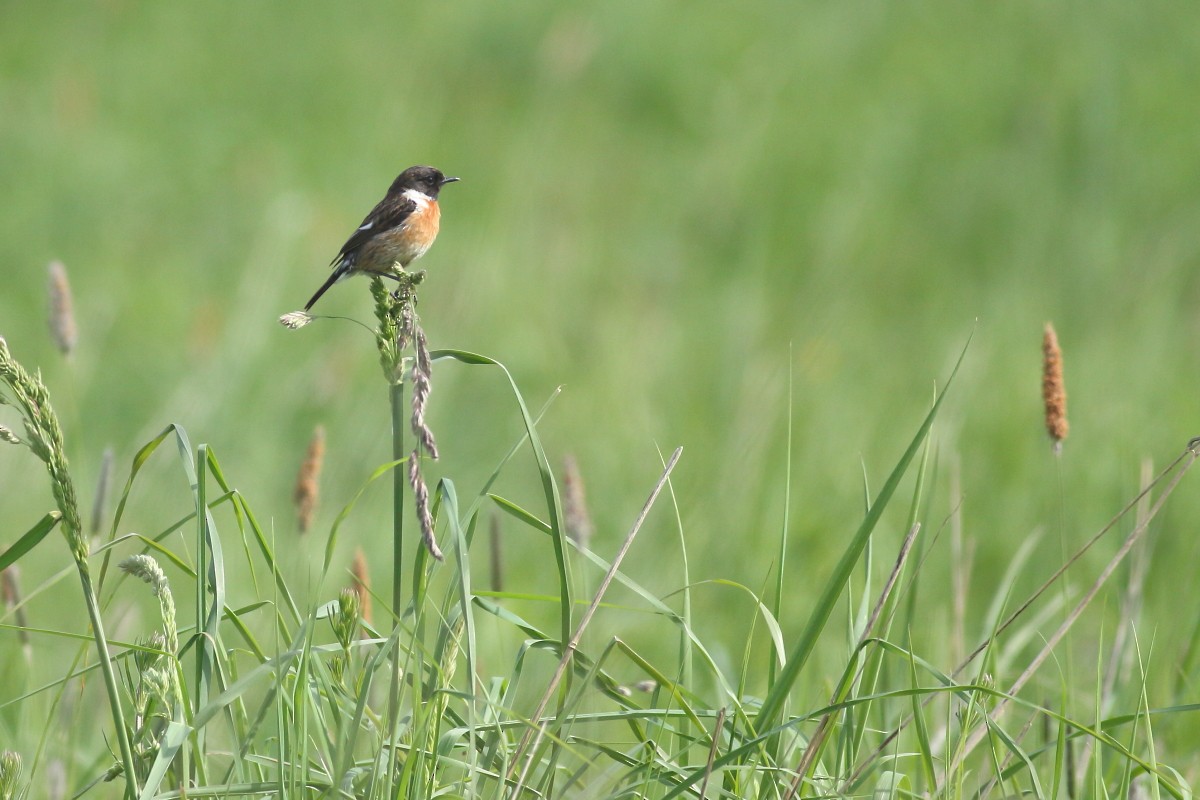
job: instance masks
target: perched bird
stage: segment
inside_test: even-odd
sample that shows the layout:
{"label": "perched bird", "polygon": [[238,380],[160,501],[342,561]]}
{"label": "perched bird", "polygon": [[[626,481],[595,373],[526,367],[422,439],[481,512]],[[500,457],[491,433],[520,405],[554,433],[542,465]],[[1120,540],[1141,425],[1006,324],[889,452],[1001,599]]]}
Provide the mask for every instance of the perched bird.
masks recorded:
{"label": "perched bird", "polygon": [[346,242],[331,263],[333,272],[305,306],[306,313],[330,287],[350,276],[363,273],[395,278],[395,264],[405,267],[425,253],[433,243],[439,231],[440,213],[437,197],[443,185],[460,180],[456,177],[447,177],[438,169],[428,166],[413,166],[403,171],[393,182],[384,198],[376,205]]}

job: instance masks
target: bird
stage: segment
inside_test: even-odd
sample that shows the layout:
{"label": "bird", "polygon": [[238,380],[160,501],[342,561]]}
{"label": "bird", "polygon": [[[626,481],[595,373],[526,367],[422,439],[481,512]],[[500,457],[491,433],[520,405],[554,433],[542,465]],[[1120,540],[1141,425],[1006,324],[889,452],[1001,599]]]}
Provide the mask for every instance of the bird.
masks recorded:
{"label": "bird", "polygon": [[357,274],[367,274],[396,278],[396,264],[404,268],[426,253],[437,237],[440,221],[440,211],[437,198],[442,187],[460,179],[445,176],[443,172],[431,166],[412,166],[400,173],[391,185],[383,199],[374,207],[344,244],[331,262],[332,273],[306,304],[304,311],[308,312],[327,290],[340,281]]}

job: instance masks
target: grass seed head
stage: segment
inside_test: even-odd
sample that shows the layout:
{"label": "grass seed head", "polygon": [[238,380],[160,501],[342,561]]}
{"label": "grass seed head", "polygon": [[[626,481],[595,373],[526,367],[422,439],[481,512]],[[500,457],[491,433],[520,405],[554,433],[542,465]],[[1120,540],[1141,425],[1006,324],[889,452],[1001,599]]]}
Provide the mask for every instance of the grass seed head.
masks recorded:
{"label": "grass seed head", "polygon": [[366,557],[361,547],[356,548],[351,570],[353,578],[352,587],[358,596],[358,600],[361,618],[368,624],[371,620],[371,600],[370,589],[371,583],[369,569]]}
{"label": "grass seed head", "polygon": [[178,653],[178,629],[176,608],[167,576],[155,559],[147,554],[139,554],[127,557],[117,565],[124,572],[143,581],[150,586],[154,595],[159,601],[167,652]]}
{"label": "grass seed head", "polygon": [[48,392],[38,376],[31,375],[12,356],[5,341],[0,336],[0,390],[7,387],[5,402],[17,408],[20,412],[27,436],[24,441],[37,458],[44,462],[51,479],[51,487],[62,518],[62,531],[70,548],[78,569],[85,580],[90,580],[88,562],[89,549],[84,537],[74,485],[69,473],[62,433],[58,418],[50,404]]}
{"label": "grass seed head", "polygon": [[426,412],[431,391],[431,360],[425,335],[418,321],[413,320],[413,340],[416,352],[411,371],[413,388],[411,427],[421,449],[434,460],[440,458],[434,435],[426,421]]}
{"label": "grass seed head", "polygon": [[325,432],[323,426],[318,425],[314,430],[304,459],[297,476],[294,492],[294,500],[296,507],[299,533],[304,534],[310,529],[319,496],[319,480],[325,454]]}
{"label": "grass seed head", "polygon": [[1056,453],[1061,450],[1063,440],[1067,437],[1069,430],[1066,407],[1066,396],[1062,365],[1062,355],[1055,330],[1051,323],[1046,323],[1043,338],[1043,366],[1042,389],[1044,405],[1045,425]]}
{"label": "grass seed head", "polygon": [[580,547],[587,548],[594,529],[587,508],[584,486],[575,457],[569,453],[564,459],[563,483],[564,487],[564,513],[566,533]]}
{"label": "grass seed head", "polygon": [[334,633],[339,643],[344,650],[348,650],[353,642],[361,614],[360,596],[354,587],[346,587],[339,592],[339,603],[337,613],[331,616],[331,622]]}
{"label": "grass seed head", "polygon": [[140,642],[146,649],[136,649],[132,652],[135,668],[139,674],[156,667],[162,658],[159,652],[166,651],[167,641],[165,635],[160,631],[154,630]]}
{"label": "grass seed head", "polygon": [[13,444],[20,444],[21,440],[6,426],[0,425],[0,441],[2,441]]}
{"label": "grass seed head", "polygon": [[291,330],[295,330],[303,327],[311,323],[315,318],[307,312],[301,311],[295,311],[282,315],[279,319],[280,323]]}
{"label": "grass seed head", "polygon": [[0,798],[7,800],[24,796],[20,789],[20,778],[22,770],[22,760],[20,755],[14,751],[7,750],[0,752]]}
{"label": "grass seed head", "polygon": [[420,456],[419,448],[413,450],[408,460],[408,478],[413,491],[417,517],[420,523],[423,541],[432,556],[440,561],[444,560],[444,556],[437,543],[434,530],[435,526],[430,507],[430,501],[428,488],[420,469]]}
{"label": "grass seed head", "polygon": [[155,559],[147,555],[141,554],[131,556],[120,562],[119,566],[122,571],[141,580],[149,585],[156,597],[160,596],[167,586],[167,577]]}
{"label": "grass seed head", "polygon": [[12,608],[19,605],[21,596],[19,588],[19,565],[13,564],[0,571],[0,599],[6,607]]}
{"label": "grass seed head", "polygon": [[70,356],[77,344],[78,334],[73,306],[72,295],[65,266],[60,261],[53,261],[48,266],[49,283],[48,288],[49,312],[49,326],[52,337],[59,350],[65,355]]}
{"label": "grass seed head", "polygon": [[0,571],[0,599],[5,607],[12,610],[18,639],[22,644],[27,660],[32,657],[31,640],[23,603],[23,598],[20,586],[20,570],[18,564],[13,564]]}

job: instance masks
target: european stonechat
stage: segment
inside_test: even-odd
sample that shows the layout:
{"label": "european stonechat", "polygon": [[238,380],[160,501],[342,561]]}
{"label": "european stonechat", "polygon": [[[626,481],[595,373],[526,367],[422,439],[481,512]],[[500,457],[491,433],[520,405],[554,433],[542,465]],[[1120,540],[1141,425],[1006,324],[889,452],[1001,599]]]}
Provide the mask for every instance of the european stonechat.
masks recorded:
{"label": "european stonechat", "polygon": [[440,211],[437,198],[440,190],[446,184],[457,181],[458,177],[447,177],[438,169],[428,166],[414,166],[405,170],[394,180],[383,199],[376,205],[346,242],[331,263],[333,272],[304,307],[307,312],[331,286],[353,275],[363,273],[395,278],[395,264],[405,267],[425,253],[433,243],[439,231]]}

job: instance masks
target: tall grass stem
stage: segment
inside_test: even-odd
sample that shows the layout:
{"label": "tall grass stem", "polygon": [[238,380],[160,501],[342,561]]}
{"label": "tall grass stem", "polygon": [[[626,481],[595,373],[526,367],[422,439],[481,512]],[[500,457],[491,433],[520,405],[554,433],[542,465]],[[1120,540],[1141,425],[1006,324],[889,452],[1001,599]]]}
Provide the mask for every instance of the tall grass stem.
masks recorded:
{"label": "tall grass stem", "polygon": [[52,491],[62,516],[63,532],[77,569],[98,655],[98,666],[102,675],[114,724],[126,780],[125,796],[131,800],[138,795],[134,758],[117,682],[88,561],[89,552],[82,525],[74,484],[69,473],[61,429],[57,416],[50,404],[47,390],[40,380],[33,377],[12,357],[4,339],[0,337],[0,383],[7,385],[23,418],[29,449],[45,464],[51,480]]}

